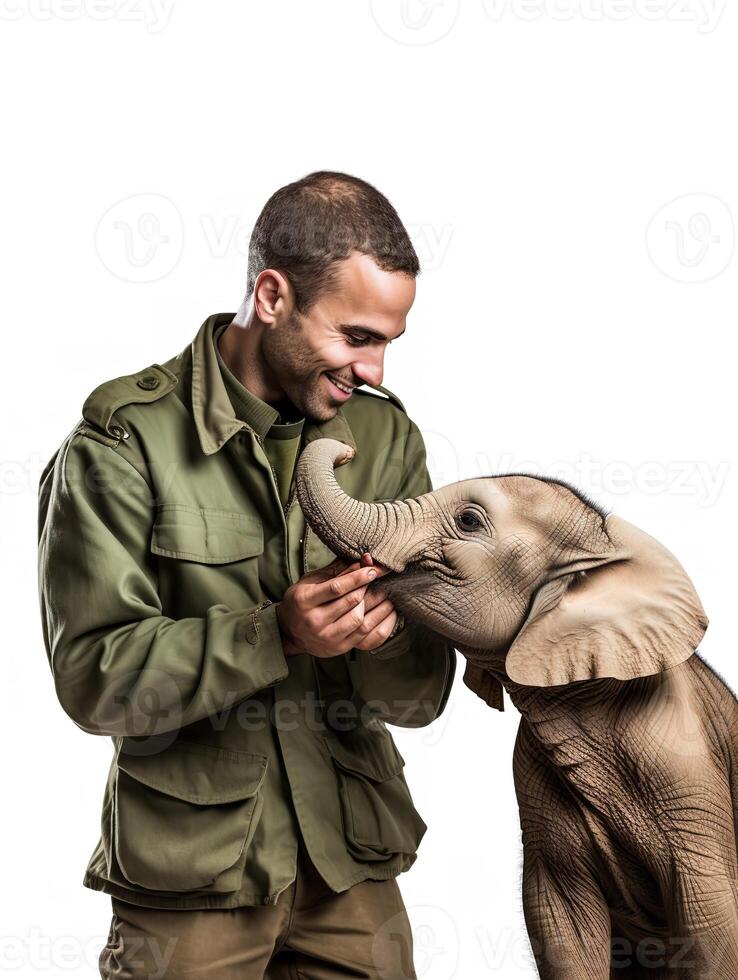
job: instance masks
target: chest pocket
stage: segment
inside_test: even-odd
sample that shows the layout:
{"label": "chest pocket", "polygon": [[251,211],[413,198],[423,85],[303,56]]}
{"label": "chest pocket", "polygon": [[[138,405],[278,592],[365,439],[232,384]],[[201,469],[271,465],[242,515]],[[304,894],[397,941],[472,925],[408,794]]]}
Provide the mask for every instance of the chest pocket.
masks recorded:
{"label": "chest pocket", "polygon": [[212,508],[198,508],[189,504],[165,503],[158,506],[150,543],[150,551],[159,558],[159,590],[171,615],[200,615],[215,602],[225,603],[233,608],[262,601],[263,597],[260,585],[259,561],[264,549],[262,522],[257,517],[239,512]]}
{"label": "chest pocket", "polygon": [[263,534],[261,522],[256,518],[236,512],[214,509],[205,509],[177,503],[166,503],[158,508],[151,541],[151,551],[161,556],[214,564],[226,563],[254,556],[263,553]]}

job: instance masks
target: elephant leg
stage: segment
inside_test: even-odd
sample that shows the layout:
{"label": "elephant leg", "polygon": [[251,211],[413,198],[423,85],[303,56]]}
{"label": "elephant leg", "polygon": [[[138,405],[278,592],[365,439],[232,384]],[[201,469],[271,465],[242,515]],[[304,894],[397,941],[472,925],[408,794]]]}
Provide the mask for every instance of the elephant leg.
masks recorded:
{"label": "elephant leg", "polygon": [[650,780],[651,793],[660,801],[658,824],[664,833],[664,847],[650,857],[650,870],[660,889],[667,928],[667,966],[675,980],[733,980],[738,977],[738,872],[732,798],[729,780],[722,764],[717,764],[708,740],[695,736],[685,745],[672,738],[659,755],[652,755],[639,770]]}
{"label": "elephant leg", "polygon": [[611,924],[609,908],[598,882],[590,837],[580,815],[523,719],[519,728],[513,759],[514,780],[520,813],[523,848],[523,905],[526,924],[541,978],[545,980],[609,980],[611,955]]}
{"label": "elephant leg", "polygon": [[735,881],[724,873],[686,874],[677,872],[672,880],[668,904],[668,917],[670,932],[666,960],[672,977],[676,980],[734,980],[738,977],[738,907]]}
{"label": "elephant leg", "polygon": [[539,854],[525,854],[523,870],[523,905],[526,924],[541,980],[610,980],[610,916],[605,900],[597,884],[584,869],[553,867]]}

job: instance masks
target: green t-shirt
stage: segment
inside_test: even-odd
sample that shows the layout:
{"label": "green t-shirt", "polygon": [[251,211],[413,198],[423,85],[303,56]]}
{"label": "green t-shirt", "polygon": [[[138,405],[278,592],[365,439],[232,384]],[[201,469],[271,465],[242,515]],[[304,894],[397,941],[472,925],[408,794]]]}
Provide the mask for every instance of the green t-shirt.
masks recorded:
{"label": "green t-shirt", "polygon": [[296,462],[301,447],[304,418],[290,423],[273,424],[264,439],[264,447],[276,476],[281,503],[286,506],[289,495]]}
{"label": "green t-shirt", "polygon": [[216,354],[227,391],[237,417],[251,426],[261,437],[275,477],[281,502],[284,507],[288,501],[296,462],[301,448],[304,420],[292,403],[285,399],[278,408],[268,404],[248,390],[232,373],[223,360],[217,345],[218,337],[227,324],[214,333],[214,343]]}

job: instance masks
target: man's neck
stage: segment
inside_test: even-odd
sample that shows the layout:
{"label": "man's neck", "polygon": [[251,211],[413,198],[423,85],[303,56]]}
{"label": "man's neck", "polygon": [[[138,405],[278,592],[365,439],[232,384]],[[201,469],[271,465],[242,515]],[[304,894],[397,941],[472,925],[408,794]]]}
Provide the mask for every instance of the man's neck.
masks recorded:
{"label": "man's neck", "polygon": [[285,403],[287,397],[275,382],[270,382],[267,378],[267,371],[261,355],[259,326],[252,324],[239,324],[234,320],[220,333],[216,340],[218,351],[226,366],[242,385],[258,398],[280,411],[279,402]]}
{"label": "man's neck", "polygon": [[303,416],[290,399],[285,396],[272,406],[279,412],[279,420],[280,424],[288,424],[298,422],[302,420]]}

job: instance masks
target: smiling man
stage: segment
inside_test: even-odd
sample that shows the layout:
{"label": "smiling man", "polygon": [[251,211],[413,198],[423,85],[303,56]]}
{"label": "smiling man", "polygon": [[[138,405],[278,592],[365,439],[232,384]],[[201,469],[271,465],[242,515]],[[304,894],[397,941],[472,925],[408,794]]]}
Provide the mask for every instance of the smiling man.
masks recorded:
{"label": "smiling man", "polygon": [[112,737],[115,750],[104,798],[101,835],[88,863],[83,884],[111,895],[113,916],[99,965],[103,977],[333,978],[352,977],[414,978],[411,932],[395,877],[411,866],[426,827],[411,798],[387,722],[407,727],[427,725],[443,711],[455,673],[455,651],[442,638],[404,623],[380,589],[366,592],[371,579],[384,573],[367,554],[353,566],[339,560],[307,527],[294,492],[293,473],[301,447],[327,435],[354,446],[356,455],[336,472],[343,489],[361,500],[413,497],[431,489],[422,438],[398,398],[381,386],[386,348],[403,334],[414,298],[418,259],[393,205],[370,184],[345,174],[320,171],[280,189],[267,202],[251,235],[246,296],[238,312],[210,316],[180,355],[96,387],[83,405],[82,417],[42,472],[39,501],[39,581],[45,644],[60,703],[83,731]]}

